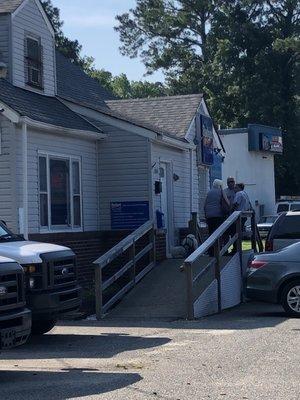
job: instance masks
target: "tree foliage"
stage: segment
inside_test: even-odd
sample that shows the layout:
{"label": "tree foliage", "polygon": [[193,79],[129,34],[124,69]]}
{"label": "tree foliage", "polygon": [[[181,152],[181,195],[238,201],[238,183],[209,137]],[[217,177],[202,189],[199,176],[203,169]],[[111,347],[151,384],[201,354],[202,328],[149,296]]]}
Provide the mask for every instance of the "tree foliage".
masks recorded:
{"label": "tree foliage", "polygon": [[166,87],[160,82],[136,81],[130,81],[124,73],[114,76],[109,72],[103,69],[99,70],[93,69],[88,72],[92,77],[98,80],[100,84],[115,94],[116,96],[124,99],[129,98],[136,98],[157,97],[169,94],[168,93]]}
{"label": "tree foliage", "polygon": [[244,126],[249,123],[258,123],[279,126],[286,132],[284,143],[285,147],[284,157],[277,158],[276,178],[278,194],[300,194],[300,158],[296,156],[300,149],[300,143],[297,110],[299,66],[299,22],[300,6],[298,0],[271,0],[267,1],[235,0],[136,0],[136,7],[117,17],[119,24],[116,29],[119,33],[122,44],[121,53],[130,57],[141,57],[149,73],[160,69],[164,70],[169,91],[174,94],[204,92],[216,121],[224,127]]}

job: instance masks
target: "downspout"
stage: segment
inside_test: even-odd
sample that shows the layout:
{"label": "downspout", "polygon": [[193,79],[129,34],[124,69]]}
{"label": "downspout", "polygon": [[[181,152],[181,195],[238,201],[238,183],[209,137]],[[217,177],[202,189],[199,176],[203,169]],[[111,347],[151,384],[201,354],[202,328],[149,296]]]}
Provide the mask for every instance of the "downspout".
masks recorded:
{"label": "downspout", "polygon": [[190,156],[190,215],[192,215],[193,209],[193,205],[194,187],[194,164],[193,149],[191,149],[189,150]]}
{"label": "downspout", "polygon": [[23,206],[23,235],[25,239],[28,239],[28,139],[27,124],[25,120],[23,120],[22,123],[22,155],[23,177],[23,202],[22,200]]}

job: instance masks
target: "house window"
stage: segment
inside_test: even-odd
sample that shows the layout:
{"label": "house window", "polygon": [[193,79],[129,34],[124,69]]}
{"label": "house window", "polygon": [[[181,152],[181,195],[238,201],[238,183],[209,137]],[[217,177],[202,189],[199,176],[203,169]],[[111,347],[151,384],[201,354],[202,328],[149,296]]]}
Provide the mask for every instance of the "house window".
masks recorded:
{"label": "house window", "polygon": [[76,159],[72,157],[54,156],[47,154],[39,154],[39,194],[40,224],[41,228],[52,229],[67,228],[80,228],[82,225],[82,207],[81,184],[81,166],[80,159]]}
{"label": "house window", "polygon": [[26,37],[25,44],[26,52],[25,61],[27,77],[27,84],[38,88],[42,89],[43,83],[43,77],[42,46],[40,40],[32,37]]}

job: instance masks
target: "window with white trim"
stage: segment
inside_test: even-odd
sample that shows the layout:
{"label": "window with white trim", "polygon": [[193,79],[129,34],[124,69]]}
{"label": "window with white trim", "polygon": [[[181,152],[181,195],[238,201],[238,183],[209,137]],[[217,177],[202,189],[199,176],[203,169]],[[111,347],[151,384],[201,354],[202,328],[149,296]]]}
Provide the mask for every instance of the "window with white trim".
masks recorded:
{"label": "window with white trim", "polygon": [[81,162],[79,158],[59,156],[48,154],[39,154],[39,207],[40,227],[46,229],[75,228],[81,228],[82,224],[82,206],[81,183]]}
{"label": "window with white trim", "polygon": [[41,39],[28,35],[25,40],[25,60],[27,81],[27,85],[33,86],[39,89],[43,89],[43,48],[41,44]]}

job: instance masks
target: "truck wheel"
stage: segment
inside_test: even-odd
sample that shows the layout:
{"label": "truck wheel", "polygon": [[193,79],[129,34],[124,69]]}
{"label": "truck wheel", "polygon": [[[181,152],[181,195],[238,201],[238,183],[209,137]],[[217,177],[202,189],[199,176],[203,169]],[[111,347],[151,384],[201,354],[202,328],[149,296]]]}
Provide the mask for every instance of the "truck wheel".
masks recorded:
{"label": "truck wheel", "polygon": [[35,335],[40,335],[48,332],[53,329],[53,328],[58,320],[52,319],[54,320],[33,320],[32,323],[32,334]]}
{"label": "truck wheel", "polygon": [[298,279],[286,285],[283,290],[282,294],[281,303],[286,313],[291,316],[296,317],[300,317],[300,280]]}

